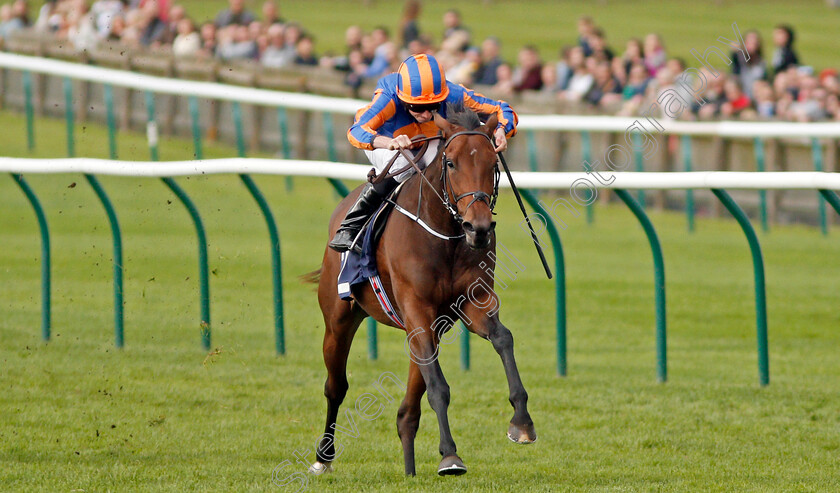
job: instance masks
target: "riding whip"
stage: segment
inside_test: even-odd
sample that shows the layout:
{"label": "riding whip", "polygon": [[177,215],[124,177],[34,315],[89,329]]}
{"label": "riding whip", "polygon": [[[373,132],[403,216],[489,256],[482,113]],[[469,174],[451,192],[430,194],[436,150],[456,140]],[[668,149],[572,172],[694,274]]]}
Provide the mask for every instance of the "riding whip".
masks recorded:
{"label": "riding whip", "polygon": [[512,178],[512,176],[508,166],[502,153],[498,152],[497,154],[501,162],[512,189],[530,230],[531,235],[539,256],[548,278],[549,280],[553,277],[538,239],[529,219],[519,192]]}

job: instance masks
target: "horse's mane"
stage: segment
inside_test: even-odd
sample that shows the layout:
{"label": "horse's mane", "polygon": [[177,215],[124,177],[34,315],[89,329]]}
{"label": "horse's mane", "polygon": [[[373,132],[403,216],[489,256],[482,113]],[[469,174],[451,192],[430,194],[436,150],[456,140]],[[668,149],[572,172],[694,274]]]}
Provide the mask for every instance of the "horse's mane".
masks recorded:
{"label": "horse's mane", "polygon": [[459,126],[467,130],[475,130],[481,126],[481,121],[478,114],[466,107],[461,103],[447,103],[447,121],[452,124]]}

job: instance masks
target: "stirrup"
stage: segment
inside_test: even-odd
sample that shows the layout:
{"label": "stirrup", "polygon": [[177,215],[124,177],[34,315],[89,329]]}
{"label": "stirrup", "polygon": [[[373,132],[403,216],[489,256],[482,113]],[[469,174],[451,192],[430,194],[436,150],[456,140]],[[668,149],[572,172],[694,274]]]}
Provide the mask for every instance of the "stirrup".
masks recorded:
{"label": "stirrup", "polygon": [[346,229],[339,229],[336,233],[335,237],[328,243],[329,248],[341,253],[351,250],[351,248],[358,254],[362,254],[361,239],[357,239],[359,232],[352,233]]}

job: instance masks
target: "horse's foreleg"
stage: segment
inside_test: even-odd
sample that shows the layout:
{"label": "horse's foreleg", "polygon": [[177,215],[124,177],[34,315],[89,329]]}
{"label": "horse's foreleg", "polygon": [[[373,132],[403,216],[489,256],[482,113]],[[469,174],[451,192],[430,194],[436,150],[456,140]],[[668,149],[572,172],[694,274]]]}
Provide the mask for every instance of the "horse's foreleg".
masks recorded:
{"label": "horse's foreleg", "polygon": [[528,395],[522,383],[513,352],[514,341],[510,330],[501,323],[496,313],[490,316],[472,305],[470,310],[465,311],[472,323],[468,325],[469,330],[490,341],[502,360],[509,388],[509,400],[514,409],[514,415],[511,420],[507,435],[512,441],[522,444],[533,443],[537,438],[533,422],[527,409]]}
{"label": "horse's foreleg", "polygon": [[415,475],[414,443],[419,424],[421,412],[421,399],[426,389],[426,385],[418,366],[413,360],[410,365],[406,394],[397,414],[397,429],[402,445],[404,454],[405,474],[411,476]]}
{"label": "horse's foreleg", "polygon": [[417,318],[408,319],[407,327],[418,327],[408,333],[408,347],[412,361],[418,365],[421,374],[426,385],[429,403],[436,414],[439,426],[440,438],[439,450],[443,458],[439,466],[438,475],[459,475],[466,473],[466,467],[456,453],[456,446],[452,437],[448,420],[448,407],[450,400],[450,390],[437,359],[438,353],[438,344],[432,328],[434,318],[422,319],[417,323]]}
{"label": "horse's foreleg", "polygon": [[507,435],[509,439],[517,443],[524,444],[533,443],[537,437],[533,422],[527,409],[528,396],[523,384],[515,361],[513,349],[513,337],[509,329],[502,324],[497,317],[493,317],[488,338],[501,358],[509,385],[509,401],[514,409],[514,415],[511,421]]}

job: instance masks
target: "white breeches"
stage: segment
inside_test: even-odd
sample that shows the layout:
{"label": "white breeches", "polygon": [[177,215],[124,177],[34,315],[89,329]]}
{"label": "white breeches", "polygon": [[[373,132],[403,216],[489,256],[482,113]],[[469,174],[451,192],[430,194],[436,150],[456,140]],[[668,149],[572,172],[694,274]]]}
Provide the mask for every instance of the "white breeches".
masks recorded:
{"label": "white breeches", "polygon": [[[372,151],[367,150],[364,152],[379,176],[394,155],[399,153],[399,150],[376,149]],[[428,148],[422,158],[418,165],[421,169],[425,169],[433,160],[437,154],[440,141],[434,140],[429,142]],[[409,162],[400,154],[392,166],[390,171],[397,171],[409,165]],[[395,177],[397,181],[401,183],[410,177],[415,171],[412,167]],[[417,151],[413,150],[409,150],[414,155]]]}

